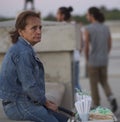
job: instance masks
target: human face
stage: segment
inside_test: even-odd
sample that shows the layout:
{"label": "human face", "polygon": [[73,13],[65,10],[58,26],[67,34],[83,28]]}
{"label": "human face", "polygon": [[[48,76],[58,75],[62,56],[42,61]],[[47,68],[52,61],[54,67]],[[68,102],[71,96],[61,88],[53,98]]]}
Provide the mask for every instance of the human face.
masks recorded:
{"label": "human face", "polygon": [[32,45],[34,45],[39,42],[41,41],[41,27],[42,29],[41,23],[39,18],[35,17],[29,17],[26,21],[27,24],[24,30],[19,30],[20,35]]}
{"label": "human face", "polygon": [[61,22],[64,21],[64,15],[62,14],[61,13],[59,9],[56,16],[57,21]]}
{"label": "human face", "polygon": [[86,17],[89,22],[93,22],[92,21],[93,16],[88,12],[87,11]]}

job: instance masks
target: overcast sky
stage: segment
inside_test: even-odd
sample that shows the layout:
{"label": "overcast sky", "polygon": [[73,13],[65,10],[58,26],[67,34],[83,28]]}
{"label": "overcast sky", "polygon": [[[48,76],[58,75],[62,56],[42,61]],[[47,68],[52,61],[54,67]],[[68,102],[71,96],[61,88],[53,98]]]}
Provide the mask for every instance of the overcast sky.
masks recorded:
{"label": "overcast sky", "polygon": [[[43,16],[47,15],[49,13],[53,13],[55,14],[57,10],[60,6],[71,6],[75,9],[74,10],[73,14],[82,14],[86,12],[88,8],[92,6],[96,6],[98,7],[103,5],[105,6],[109,9],[116,8],[120,9],[120,0],[35,0],[35,8],[39,11],[41,11],[42,15]],[[23,8],[24,4],[24,0],[0,0],[0,15],[12,17],[16,16]],[[30,7],[30,6],[31,5],[27,6]]]}

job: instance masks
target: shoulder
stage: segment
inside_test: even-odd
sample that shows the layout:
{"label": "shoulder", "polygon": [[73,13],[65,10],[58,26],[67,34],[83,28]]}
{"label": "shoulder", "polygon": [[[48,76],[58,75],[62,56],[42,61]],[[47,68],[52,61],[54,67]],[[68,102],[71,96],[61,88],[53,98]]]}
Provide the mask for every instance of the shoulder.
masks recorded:
{"label": "shoulder", "polygon": [[93,27],[93,24],[90,24],[85,27],[87,28],[89,28]]}
{"label": "shoulder", "polygon": [[20,57],[26,57],[26,58],[32,55],[33,55],[32,49],[29,47],[28,47],[25,45],[19,42],[18,42],[14,44],[9,48],[9,49],[6,55],[9,57],[11,57],[12,60],[16,62],[18,60],[19,60]]}
{"label": "shoulder", "polygon": [[30,46],[27,46],[22,43],[19,41],[17,43],[13,44],[13,46],[8,50],[12,53],[17,54],[22,54],[28,52],[26,53],[30,53],[32,50]]}
{"label": "shoulder", "polygon": [[104,24],[103,23],[103,28],[105,31],[106,32],[109,34],[110,34],[110,29],[108,25]]}
{"label": "shoulder", "polygon": [[103,24],[104,27],[109,30],[109,26],[105,24]]}
{"label": "shoulder", "polygon": [[93,24],[88,24],[90,25],[85,26],[85,28],[88,32],[89,31],[93,28]]}

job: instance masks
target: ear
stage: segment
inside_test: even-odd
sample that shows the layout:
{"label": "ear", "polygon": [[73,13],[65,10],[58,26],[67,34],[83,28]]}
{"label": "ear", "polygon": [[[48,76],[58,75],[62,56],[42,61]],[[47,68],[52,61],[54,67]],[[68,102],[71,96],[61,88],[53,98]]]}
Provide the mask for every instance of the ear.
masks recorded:
{"label": "ear", "polygon": [[21,37],[23,34],[23,30],[19,29],[18,32]]}

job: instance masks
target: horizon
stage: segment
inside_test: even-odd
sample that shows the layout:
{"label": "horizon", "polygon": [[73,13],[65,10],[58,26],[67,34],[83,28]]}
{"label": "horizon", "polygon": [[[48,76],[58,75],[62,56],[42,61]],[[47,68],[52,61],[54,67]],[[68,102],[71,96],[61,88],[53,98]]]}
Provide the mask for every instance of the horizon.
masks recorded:
{"label": "horizon", "polygon": [[[59,1],[55,0],[52,0],[52,3],[51,0],[45,0],[41,1],[39,0],[35,0],[35,6],[36,10],[41,12],[43,17],[44,17],[51,13],[54,15],[56,14],[58,8],[62,6],[66,6],[67,7],[72,6],[74,10],[72,13],[72,15],[78,14],[76,15],[82,15],[86,13],[88,8],[92,6],[94,6],[99,7],[104,6],[109,10],[115,9],[119,9],[120,11],[120,0],[110,0],[110,2],[108,2],[105,0],[98,0],[100,1],[93,0],[85,1],[75,0],[77,1],[70,0],[66,0],[66,2],[63,0]],[[18,1],[16,0],[12,0],[11,3],[7,4],[5,4],[9,1],[7,0],[3,0],[5,1],[0,1],[0,16],[7,17],[16,17],[22,10],[23,12],[24,4],[24,0],[19,1],[19,5],[18,3],[17,5]],[[11,10],[12,5],[13,7]],[[30,7],[30,5],[27,6]],[[6,10],[5,8],[6,6]]]}

